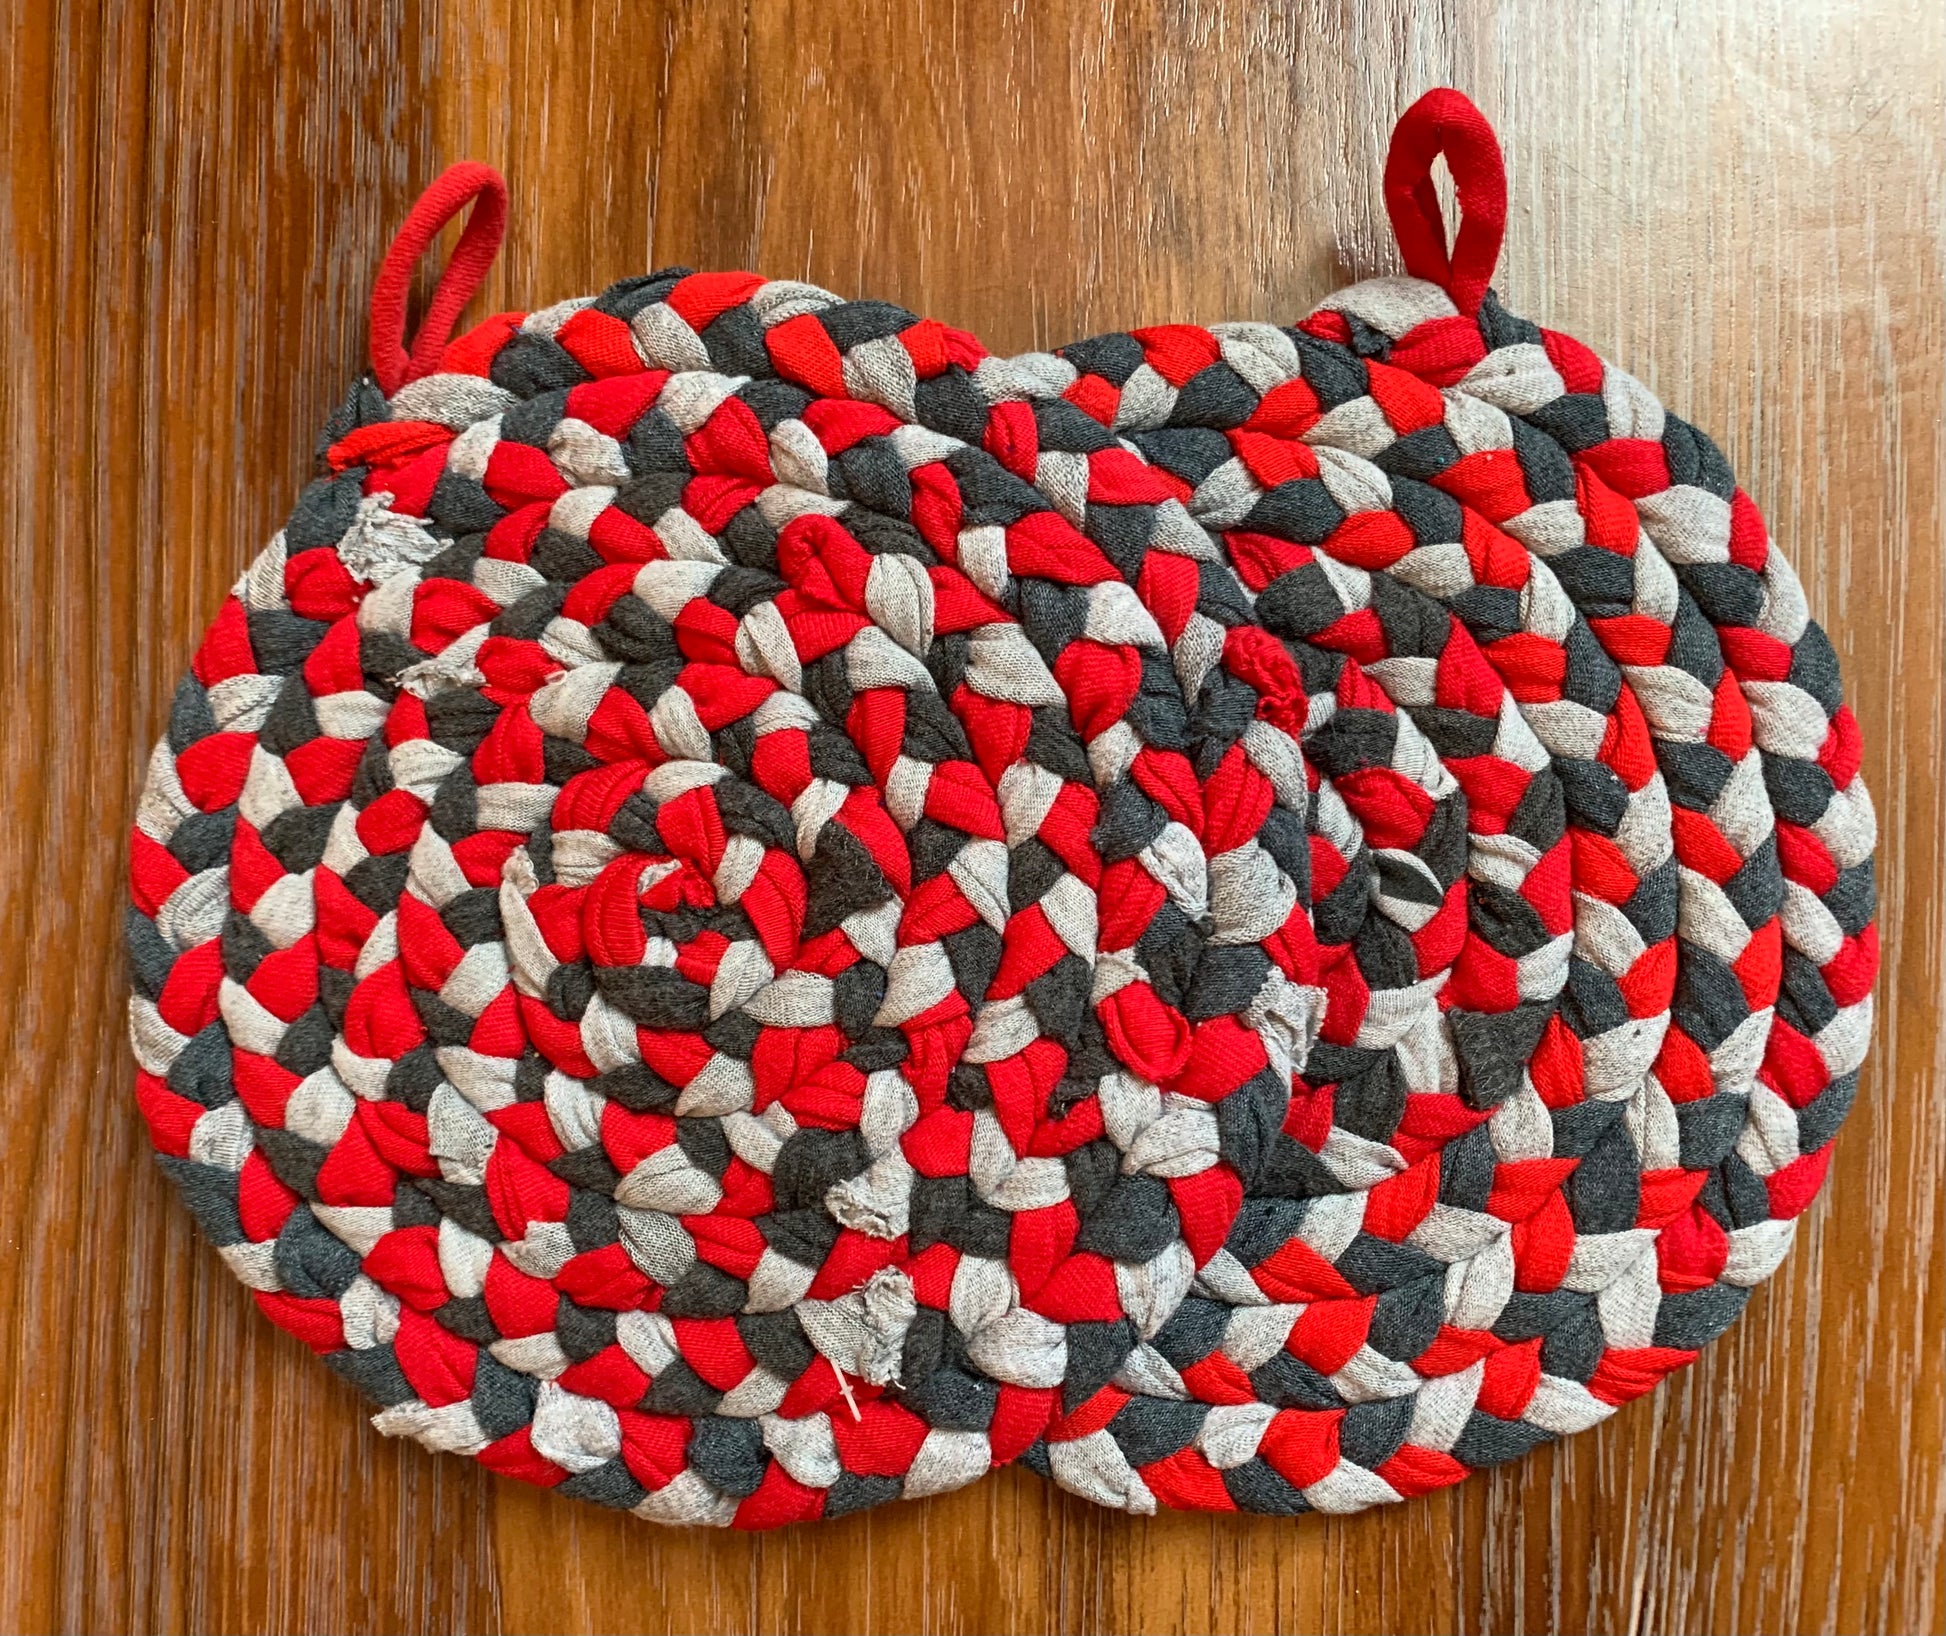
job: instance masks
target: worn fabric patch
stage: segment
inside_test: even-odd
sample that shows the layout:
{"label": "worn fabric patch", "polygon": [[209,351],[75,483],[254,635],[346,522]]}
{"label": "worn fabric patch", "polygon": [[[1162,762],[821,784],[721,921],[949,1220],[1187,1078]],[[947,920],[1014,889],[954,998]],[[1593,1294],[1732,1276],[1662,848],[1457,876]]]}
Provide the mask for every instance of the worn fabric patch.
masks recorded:
{"label": "worn fabric patch", "polygon": [[[1456,93],[1434,93],[1402,122],[1387,186],[1411,276],[1355,284],[1298,324],[1166,325],[1006,359],[940,322],[796,283],[672,269],[445,339],[470,287],[446,284],[413,354],[402,348],[403,275],[441,217],[481,195],[455,271],[478,282],[505,219],[498,179],[472,166],[416,216],[374,298],[374,368],[325,429],[316,477],[209,628],[154,755],[132,840],[132,1022],[140,1105],[165,1168],[263,1310],[379,1403],[378,1428],[654,1521],[765,1527],[953,1489],[1015,1459],[1108,1506],[1340,1512],[1415,1495],[1599,1421],[1696,1356],[1786,1252],[1854,1093],[1871,1015],[1874,821],[1830,642],[1716,445],[1578,342],[1509,314],[1487,290],[1506,200],[1492,132]],[[1449,254],[1426,176],[1443,150],[1467,213]]]}

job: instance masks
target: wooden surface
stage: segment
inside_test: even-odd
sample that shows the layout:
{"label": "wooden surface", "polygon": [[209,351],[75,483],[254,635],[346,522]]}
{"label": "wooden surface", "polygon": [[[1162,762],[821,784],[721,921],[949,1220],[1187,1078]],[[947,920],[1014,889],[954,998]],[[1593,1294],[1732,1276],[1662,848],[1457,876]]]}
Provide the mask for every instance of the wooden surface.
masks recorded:
{"label": "wooden surface", "polygon": [[[1576,5],[877,0],[788,5],[392,0],[353,16],[340,0],[12,0],[0,9],[0,562],[8,718],[0,737],[0,1041],[0,1630],[699,1630],[1938,1631],[1946,1614],[1942,1378],[1942,872],[1946,590],[1942,582],[1942,11],[1918,0],[1588,0]],[[1166,319],[1295,318],[1340,282],[1391,265],[1375,190],[1385,135],[1404,102],[1440,81],[1468,88],[1501,129],[1514,204],[1499,285],[1512,307],[1586,338],[1719,438],[1796,563],[1844,661],[1880,813],[1885,969],[1876,1046],[1830,1182],[1784,1270],[1700,1364],[1594,1433],[1428,1500],[1349,1518],[1127,1520],[1011,1471],[952,1496],[762,1538],[666,1532],[377,1437],[352,1392],[256,1314],[147,1157],[122,1032],[121,852],[142,764],[199,629],[295,496],[317,426],[362,361],[368,279],[391,226],[441,164],[468,155],[504,166],[515,198],[492,306],[539,305],[666,262],[757,269],[895,300],[1013,349]]]}

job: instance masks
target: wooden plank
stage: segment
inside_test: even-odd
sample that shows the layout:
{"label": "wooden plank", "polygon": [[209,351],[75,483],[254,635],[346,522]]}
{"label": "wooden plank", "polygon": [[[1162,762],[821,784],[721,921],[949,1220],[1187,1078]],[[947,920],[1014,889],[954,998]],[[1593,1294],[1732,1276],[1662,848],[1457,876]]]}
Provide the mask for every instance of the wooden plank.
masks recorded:
{"label": "wooden plank", "polygon": [[[398,0],[352,12],[317,0],[28,0],[8,28],[0,205],[3,646],[13,705],[5,733],[0,912],[16,951],[0,967],[9,1113],[0,1134],[0,1629],[1937,1631],[1946,1522],[1941,1199],[1946,520],[1942,515],[1942,19],[1894,0],[1498,0],[1493,5],[879,0],[849,6]],[[509,242],[484,301],[533,306],[663,263],[750,267],[901,302],[1012,350],[1154,321],[1294,317],[1340,282],[1390,265],[1376,178],[1391,119],[1420,88],[1447,80],[1471,90],[1502,131],[1514,193],[1501,288],[1511,306],[1583,337],[1718,437],[1799,569],[1844,661],[1883,825],[1881,1017],[1858,1108],[1791,1261],[1700,1365],[1591,1435],[1417,1504],[1346,1519],[1118,1518],[1013,1471],[944,1498],[757,1539],[660,1531],[377,1438],[352,1393],[261,1320],[146,1158],[121,1027],[119,853],[145,756],[201,624],[290,504],[319,424],[362,362],[369,276],[393,223],[438,165],[465,155],[502,164],[515,191]]]}

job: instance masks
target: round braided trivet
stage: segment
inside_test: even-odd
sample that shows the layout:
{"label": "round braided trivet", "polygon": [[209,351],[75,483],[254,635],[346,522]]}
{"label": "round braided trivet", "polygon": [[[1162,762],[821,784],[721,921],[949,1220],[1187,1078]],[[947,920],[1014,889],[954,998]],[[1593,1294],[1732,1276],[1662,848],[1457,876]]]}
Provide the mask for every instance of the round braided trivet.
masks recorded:
{"label": "round braided trivet", "polygon": [[[941,323],[790,282],[670,270],[444,340],[499,244],[506,196],[494,172],[460,166],[415,209],[374,295],[374,367],[325,432],[319,474],[209,630],[154,757],[133,839],[132,1030],[152,1139],[210,1236],[268,1314],[379,1402],[378,1427],[657,1521],[767,1526],[953,1488],[1015,1458],[1106,1505],[1343,1511],[1422,1492],[1596,1422],[1697,1355],[1786,1251],[1853,1093],[1870,1017],[1873,818],[1830,644],[1715,445],[1577,342],[1507,314],[1487,292],[1506,206],[1497,144],[1469,102],[1438,91],[1401,122],[1386,191],[1411,273],[1349,288],[1299,325],[1162,326],[1005,360]],[[403,346],[406,279],[437,226],[480,199],[414,351]],[[1464,213],[1450,256],[1428,174],[1445,152]]]}

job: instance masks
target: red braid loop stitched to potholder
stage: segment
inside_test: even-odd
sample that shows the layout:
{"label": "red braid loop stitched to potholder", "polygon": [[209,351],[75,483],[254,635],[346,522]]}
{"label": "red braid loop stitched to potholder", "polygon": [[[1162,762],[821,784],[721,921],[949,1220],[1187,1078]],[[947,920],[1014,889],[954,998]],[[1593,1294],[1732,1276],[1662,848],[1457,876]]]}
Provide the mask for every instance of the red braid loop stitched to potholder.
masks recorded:
{"label": "red braid loop stitched to potholder", "polygon": [[[671,270],[446,338],[500,242],[505,186],[482,166],[456,168],[413,213],[373,298],[373,369],[327,427],[317,476],[209,629],[154,755],[133,836],[132,1033],[152,1140],[210,1238],[265,1311],[381,1405],[377,1427],[650,1520],[764,1527],[952,1489],[1014,1459],[1107,1506],[1343,1512],[1424,1492],[1598,1422],[1698,1355],[1779,1262],[1820,1183],[1866,1047],[1875,962],[1872,813],[1830,643],[1717,447],[1577,341],[1509,315],[1487,291],[1506,211],[1498,144],[1470,102],[1436,91],[1401,122],[1386,189],[1410,275],[1350,287],[1299,324],[1166,325],[1006,359],[942,323],[798,283]],[[410,264],[470,199],[473,218],[415,347],[402,339]],[[1428,175],[1443,151],[1463,210],[1450,252]]]}

